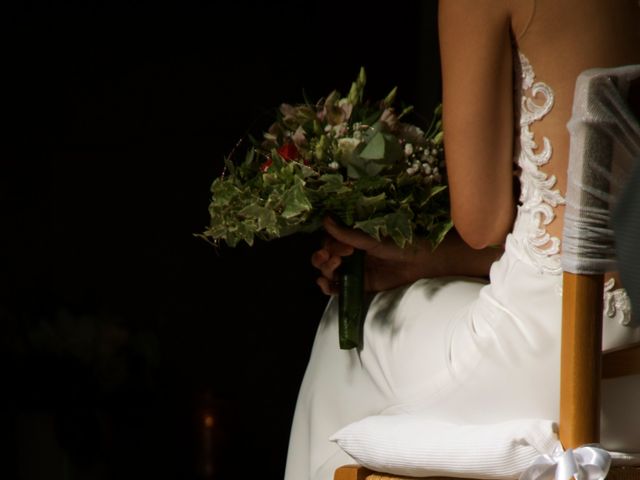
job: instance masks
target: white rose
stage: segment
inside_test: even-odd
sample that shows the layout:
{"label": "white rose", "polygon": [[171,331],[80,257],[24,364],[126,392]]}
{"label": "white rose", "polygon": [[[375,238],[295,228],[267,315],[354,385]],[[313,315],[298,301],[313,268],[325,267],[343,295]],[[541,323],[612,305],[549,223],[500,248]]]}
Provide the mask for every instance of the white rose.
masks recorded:
{"label": "white rose", "polygon": [[361,142],[361,140],[351,137],[344,137],[337,140],[338,147],[339,157],[343,163],[348,163],[352,160],[354,150],[356,149]]}

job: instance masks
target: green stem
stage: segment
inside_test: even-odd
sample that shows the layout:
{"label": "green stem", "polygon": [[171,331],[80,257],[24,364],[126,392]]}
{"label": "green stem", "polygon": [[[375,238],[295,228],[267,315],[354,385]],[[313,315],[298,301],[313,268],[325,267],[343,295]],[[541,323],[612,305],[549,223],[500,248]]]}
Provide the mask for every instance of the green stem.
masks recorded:
{"label": "green stem", "polygon": [[365,314],[364,303],[364,265],[365,251],[356,249],[353,254],[342,258],[342,265],[340,269],[339,321],[339,340],[340,348],[346,350],[354,348],[360,349],[362,345],[362,332]]}

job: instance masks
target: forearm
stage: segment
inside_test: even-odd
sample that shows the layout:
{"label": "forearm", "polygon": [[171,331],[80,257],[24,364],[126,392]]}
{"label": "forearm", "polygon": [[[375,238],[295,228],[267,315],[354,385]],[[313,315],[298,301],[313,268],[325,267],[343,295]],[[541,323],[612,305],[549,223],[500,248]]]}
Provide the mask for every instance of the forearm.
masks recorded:
{"label": "forearm", "polygon": [[504,249],[500,246],[474,249],[462,240],[457,231],[452,230],[438,247],[433,251],[427,246],[424,250],[424,259],[419,262],[421,270],[418,274],[421,278],[429,278],[445,276],[461,276],[484,277],[488,276],[491,265],[502,255]]}

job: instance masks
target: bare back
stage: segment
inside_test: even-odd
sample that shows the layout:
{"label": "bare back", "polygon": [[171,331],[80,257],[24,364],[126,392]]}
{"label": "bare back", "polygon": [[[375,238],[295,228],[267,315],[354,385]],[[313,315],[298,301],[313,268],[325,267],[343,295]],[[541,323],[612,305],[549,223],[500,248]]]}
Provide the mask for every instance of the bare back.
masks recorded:
{"label": "bare back", "polygon": [[[541,168],[546,174],[557,178],[556,187],[563,196],[566,191],[566,179],[569,139],[566,126],[571,114],[575,82],[578,75],[586,69],[598,67],[610,67],[640,63],[640,4],[635,0],[604,1],[600,0],[534,0],[520,3],[513,13],[513,20],[519,22],[529,17],[516,40],[517,48],[525,54],[535,72],[537,81],[543,82],[551,88],[554,94],[553,106],[546,116],[531,126],[535,139],[548,138],[553,152],[549,162]],[[555,218],[546,228],[550,235],[560,238],[562,233],[563,205],[558,205],[555,209]]]}
{"label": "bare back", "polygon": [[[453,220],[460,235],[471,247],[480,248],[503,242],[513,227],[517,204],[512,192],[513,162],[523,141],[517,127],[517,108],[521,95],[532,97],[532,105],[551,100],[529,125],[536,148],[543,148],[546,136],[551,152],[544,161],[538,162],[535,169],[557,179],[549,189],[558,190],[559,200],[548,215],[547,234],[561,238],[563,214],[560,197],[565,193],[569,137],[566,126],[571,114],[574,87],[578,74],[587,69],[640,63],[640,6],[636,0],[442,0],[439,5],[439,29],[443,83],[443,116]],[[514,74],[519,62],[516,49],[528,59],[529,73],[535,72],[535,81],[548,86],[539,93],[514,91]]]}

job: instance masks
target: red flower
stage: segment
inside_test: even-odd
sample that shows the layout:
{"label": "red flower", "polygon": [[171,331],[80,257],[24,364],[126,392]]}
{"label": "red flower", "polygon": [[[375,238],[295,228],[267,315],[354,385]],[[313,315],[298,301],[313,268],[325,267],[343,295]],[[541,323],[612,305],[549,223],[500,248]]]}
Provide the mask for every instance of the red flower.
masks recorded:
{"label": "red flower", "polygon": [[260,169],[262,172],[266,172],[272,164],[273,162],[271,158],[268,158],[265,162],[261,164]]}
{"label": "red flower", "polygon": [[284,160],[289,161],[296,160],[298,157],[298,150],[293,143],[287,143],[278,149],[277,148],[277,152]]}
{"label": "red flower", "polygon": [[[288,143],[277,149],[277,153],[286,161],[290,161],[297,160],[299,156],[299,152],[296,146],[292,143]],[[270,157],[265,162],[261,164],[260,169],[262,172],[266,172],[273,163],[273,161]],[[308,164],[307,159],[303,163]]]}

